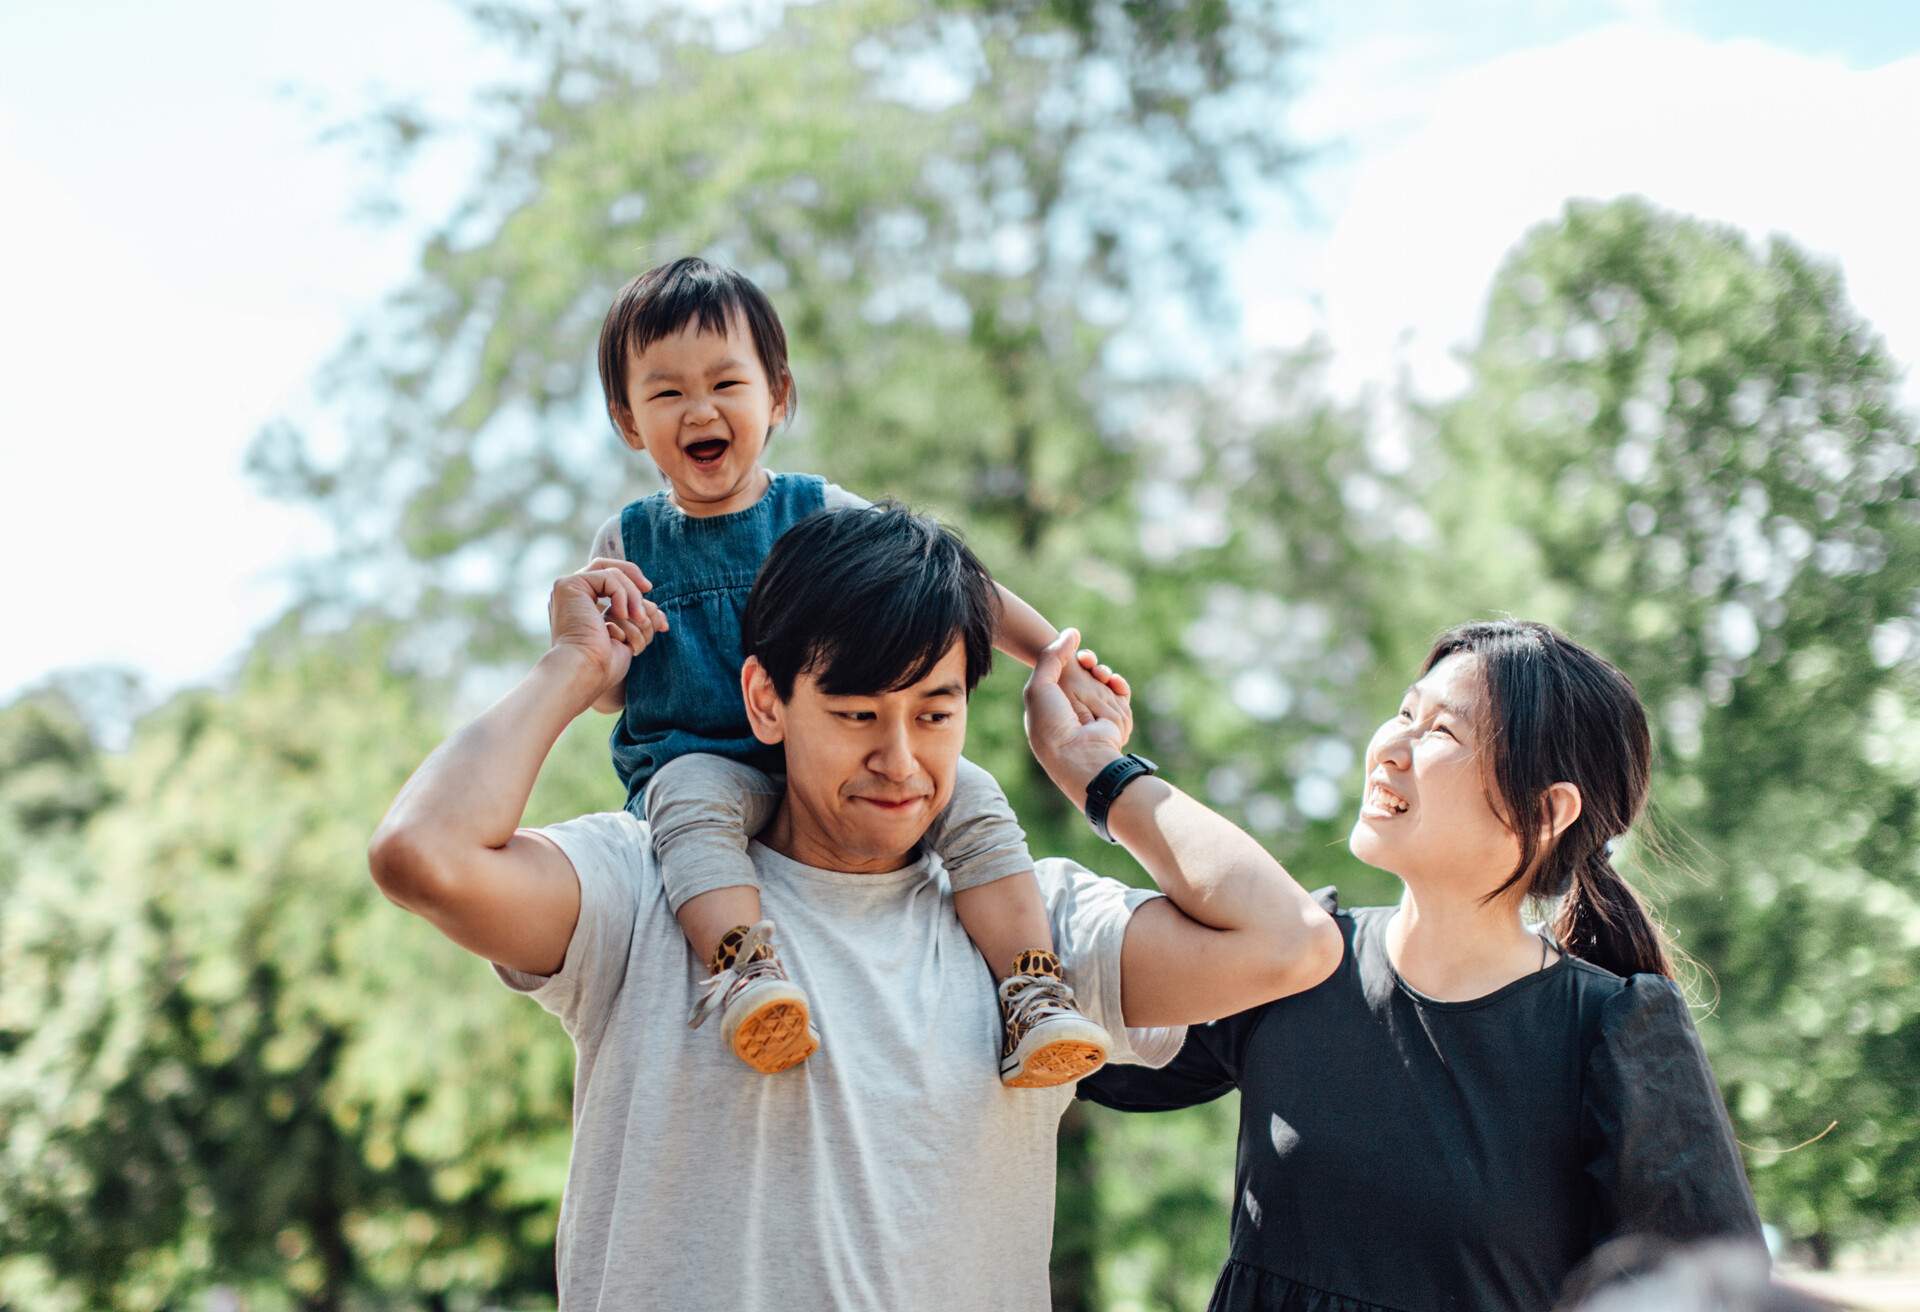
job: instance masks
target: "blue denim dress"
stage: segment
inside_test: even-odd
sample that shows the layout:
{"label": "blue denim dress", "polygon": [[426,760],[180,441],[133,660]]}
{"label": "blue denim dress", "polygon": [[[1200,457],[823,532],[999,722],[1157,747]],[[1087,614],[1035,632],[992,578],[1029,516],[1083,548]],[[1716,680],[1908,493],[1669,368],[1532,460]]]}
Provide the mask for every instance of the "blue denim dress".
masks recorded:
{"label": "blue denim dress", "polygon": [[671,760],[692,753],[714,753],[774,774],[784,767],[784,750],[760,743],[750,732],[740,692],[744,609],[759,569],[778,538],[800,520],[824,508],[825,480],[813,475],[773,474],[766,494],[752,506],[734,513],[704,518],[689,516],[672,504],[665,490],[629,504],[621,513],[620,524],[624,557],[639,566],[654,586],[646,596],[666,613],[671,628],[634,658],[624,684],[625,708],[611,735],[612,762],[627,791],[626,809],[642,816],[644,791],[653,775]]}

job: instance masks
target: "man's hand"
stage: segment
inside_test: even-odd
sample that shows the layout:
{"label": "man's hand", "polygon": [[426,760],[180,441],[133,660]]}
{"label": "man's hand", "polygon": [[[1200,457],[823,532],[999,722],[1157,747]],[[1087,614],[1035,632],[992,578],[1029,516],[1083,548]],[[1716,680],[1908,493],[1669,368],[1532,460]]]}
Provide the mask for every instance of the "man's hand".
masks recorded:
{"label": "man's hand", "polygon": [[[1097,716],[1083,720],[1063,685],[1071,669],[1092,681],[1099,676],[1083,668],[1078,657],[1079,631],[1068,627],[1041,652],[1024,692],[1026,729],[1032,751],[1053,782],[1076,807],[1084,807],[1087,786],[1100,770],[1121,754],[1131,730],[1131,712],[1126,697],[1119,698],[1123,721]],[[1111,692],[1110,686],[1101,682],[1102,690]]]}
{"label": "man's hand", "polygon": [[598,672],[602,694],[622,683],[632,658],[656,636],[669,628],[665,613],[643,596],[651,585],[633,563],[597,557],[587,568],[555,581],[549,600],[550,643],[555,649],[568,648],[585,656]]}

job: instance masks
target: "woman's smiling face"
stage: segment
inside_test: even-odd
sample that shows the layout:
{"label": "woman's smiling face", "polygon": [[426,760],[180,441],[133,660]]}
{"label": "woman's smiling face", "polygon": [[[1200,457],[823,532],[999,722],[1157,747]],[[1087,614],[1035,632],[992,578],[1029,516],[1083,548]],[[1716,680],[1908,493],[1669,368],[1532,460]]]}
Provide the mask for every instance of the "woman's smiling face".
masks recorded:
{"label": "woman's smiling face", "polygon": [[1506,880],[1520,859],[1520,843],[1494,806],[1489,772],[1492,753],[1484,741],[1485,693],[1478,657],[1459,652],[1440,661],[1404,694],[1399,710],[1376,731],[1367,747],[1362,804],[1348,843],[1357,858],[1411,882],[1440,880],[1491,889]]}

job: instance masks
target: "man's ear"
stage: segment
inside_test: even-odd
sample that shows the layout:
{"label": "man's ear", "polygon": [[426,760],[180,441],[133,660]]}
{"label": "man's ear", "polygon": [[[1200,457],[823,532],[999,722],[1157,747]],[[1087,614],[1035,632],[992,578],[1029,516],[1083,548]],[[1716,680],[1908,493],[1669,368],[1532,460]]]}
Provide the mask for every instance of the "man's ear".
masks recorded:
{"label": "man's ear", "polygon": [[749,656],[742,665],[741,680],[743,700],[752,732],[759,741],[770,746],[785,742],[784,719],[786,707],[779,697],[771,677],[755,656]]}
{"label": "man's ear", "polygon": [[632,449],[638,451],[644,450],[644,443],[640,435],[632,412],[623,404],[617,401],[609,401],[608,412],[611,421],[625,443]]}
{"label": "man's ear", "polygon": [[1545,796],[1545,814],[1543,820],[1542,843],[1550,845],[1578,819],[1583,810],[1583,800],[1578,787],[1570,782],[1556,782],[1547,789]]}

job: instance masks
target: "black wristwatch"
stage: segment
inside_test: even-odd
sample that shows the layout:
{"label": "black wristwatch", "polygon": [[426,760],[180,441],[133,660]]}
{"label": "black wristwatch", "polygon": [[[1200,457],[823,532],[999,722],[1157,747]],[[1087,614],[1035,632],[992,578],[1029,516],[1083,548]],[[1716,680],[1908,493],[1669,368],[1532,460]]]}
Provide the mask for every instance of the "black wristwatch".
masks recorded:
{"label": "black wristwatch", "polygon": [[1085,812],[1091,826],[1100,838],[1110,843],[1116,842],[1109,831],[1107,821],[1111,806],[1125,788],[1140,777],[1158,773],[1156,763],[1136,754],[1127,754],[1116,759],[1101,770],[1088,785]]}

